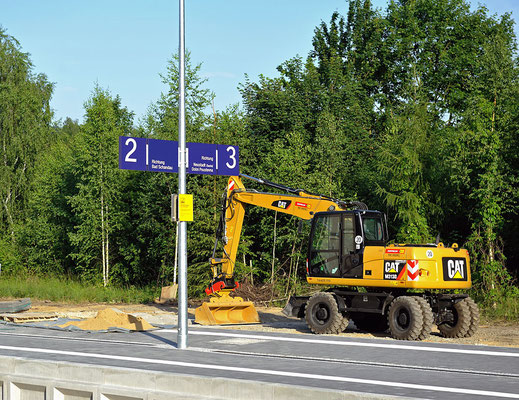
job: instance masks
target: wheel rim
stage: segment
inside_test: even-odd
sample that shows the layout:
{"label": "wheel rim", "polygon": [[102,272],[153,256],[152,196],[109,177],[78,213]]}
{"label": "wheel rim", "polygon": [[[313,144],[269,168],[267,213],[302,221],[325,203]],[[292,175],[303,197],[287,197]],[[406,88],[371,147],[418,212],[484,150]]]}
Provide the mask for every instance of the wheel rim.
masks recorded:
{"label": "wheel rim", "polygon": [[324,325],[329,319],[330,315],[330,311],[326,305],[321,303],[319,305],[318,303],[314,309],[314,315],[315,319],[320,325]]}
{"label": "wheel rim", "polygon": [[403,308],[399,309],[395,316],[395,320],[396,324],[397,327],[402,330],[406,330],[410,325],[410,314],[407,309]]}
{"label": "wheel rim", "polygon": [[458,315],[457,311],[455,307],[452,307],[449,311],[451,312],[452,316],[452,320],[450,321],[445,322],[445,325],[451,328],[455,327],[458,322]]}

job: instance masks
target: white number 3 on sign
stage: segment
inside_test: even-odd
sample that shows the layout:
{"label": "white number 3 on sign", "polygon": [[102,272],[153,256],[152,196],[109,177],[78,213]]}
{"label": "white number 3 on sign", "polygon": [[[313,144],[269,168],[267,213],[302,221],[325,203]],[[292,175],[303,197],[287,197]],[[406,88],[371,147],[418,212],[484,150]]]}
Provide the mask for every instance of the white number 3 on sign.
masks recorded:
{"label": "white number 3 on sign", "polygon": [[232,163],[226,162],[226,166],[230,169],[232,169],[236,167],[236,150],[234,147],[230,146],[228,147],[227,147],[226,151],[231,153],[229,156],[229,157],[232,161]]}

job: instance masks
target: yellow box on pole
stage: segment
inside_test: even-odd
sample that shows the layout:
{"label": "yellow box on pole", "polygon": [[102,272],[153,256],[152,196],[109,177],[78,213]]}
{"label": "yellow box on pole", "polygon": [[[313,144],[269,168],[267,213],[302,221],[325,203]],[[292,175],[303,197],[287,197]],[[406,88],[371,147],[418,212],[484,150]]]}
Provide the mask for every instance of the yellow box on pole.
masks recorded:
{"label": "yellow box on pole", "polygon": [[179,204],[178,215],[179,221],[186,221],[188,222],[193,221],[193,194],[179,194],[179,200],[178,198]]}

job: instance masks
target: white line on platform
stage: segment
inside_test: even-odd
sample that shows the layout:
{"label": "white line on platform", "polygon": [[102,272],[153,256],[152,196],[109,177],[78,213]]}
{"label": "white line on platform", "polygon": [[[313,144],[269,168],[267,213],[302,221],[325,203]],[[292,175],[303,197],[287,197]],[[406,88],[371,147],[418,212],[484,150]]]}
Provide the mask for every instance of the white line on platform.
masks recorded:
{"label": "white line on platform", "polygon": [[[519,352],[502,352],[482,350],[475,350],[459,349],[440,347],[422,346],[418,344],[415,346],[392,344],[373,343],[338,340],[328,340],[291,337],[284,337],[264,335],[248,334],[243,334],[227,332],[214,332],[190,330],[188,335],[218,336],[255,339],[305,343],[325,345],[332,345],[366,347],[420,351],[433,352],[456,353],[462,354],[490,356],[511,357],[519,357]],[[160,330],[161,333],[172,332],[178,332],[174,329]]]}
{"label": "white line on platform", "polygon": [[281,376],[326,381],[346,382],[379,386],[383,386],[421,390],[483,396],[491,396],[505,398],[512,398],[519,399],[519,394],[481,390],[425,385],[365,379],[294,372],[289,371],[269,370],[219,365],[213,365],[176,361],[133,357],[95,353],[88,353],[50,349],[32,348],[0,345],[0,349],[14,351],[56,355],[61,355],[88,358],[95,358],[155,364],[212,370],[229,371],[255,374]]}

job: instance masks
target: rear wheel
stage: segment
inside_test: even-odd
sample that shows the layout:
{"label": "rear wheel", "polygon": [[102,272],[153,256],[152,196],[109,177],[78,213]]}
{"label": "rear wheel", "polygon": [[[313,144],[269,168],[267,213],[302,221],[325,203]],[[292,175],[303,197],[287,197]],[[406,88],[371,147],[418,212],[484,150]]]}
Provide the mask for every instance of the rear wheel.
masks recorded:
{"label": "rear wheel", "polygon": [[[452,314],[450,320],[443,323],[438,326],[440,333],[447,338],[462,338],[469,334],[469,331],[471,327],[472,316],[471,309],[465,298],[447,309]],[[479,312],[478,314],[478,321],[479,319]]]}
{"label": "rear wheel", "polygon": [[417,340],[422,332],[423,326],[423,314],[419,302],[414,297],[406,296],[396,297],[391,304],[388,317],[389,328],[393,337],[402,340]]}
{"label": "rear wheel", "polygon": [[432,310],[427,300],[421,297],[416,297],[414,298],[419,304],[422,312],[423,322],[422,330],[418,338],[420,340],[427,338],[431,332],[434,320],[434,316],[433,315]]}
{"label": "rear wheel", "polygon": [[348,321],[338,310],[337,303],[332,294],[324,292],[320,292],[315,294],[308,300],[305,311],[305,319],[311,331],[317,334],[337,334],[346,328]]}
{"label": "rear wheel", "polygon": [[474,301],[474,300],[469,297],[463,300],[466,302],[470,310],[471,316],[470,325],[468,330],[464,337],[472,337],[477,330],[479,325],[479,310],[478,306]]}
{"label": "rear wheel", "polygon": [[339,332],[338,333],[344,332],[348,326],[349,324],[349,319],[348,317],[343,315],[343,318],[339,328]]}
{"label": "rear wheel", "polygon": [[360,330],[368,332],[382,332],[388,330],[388,321],[386,316],[382,314],[368,313],[359,313],[351,313],[350,317],[353,321],[356,327]]}

